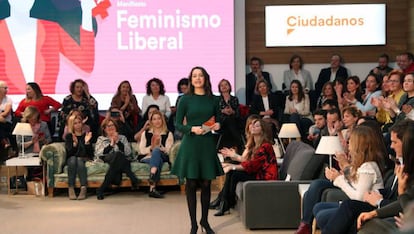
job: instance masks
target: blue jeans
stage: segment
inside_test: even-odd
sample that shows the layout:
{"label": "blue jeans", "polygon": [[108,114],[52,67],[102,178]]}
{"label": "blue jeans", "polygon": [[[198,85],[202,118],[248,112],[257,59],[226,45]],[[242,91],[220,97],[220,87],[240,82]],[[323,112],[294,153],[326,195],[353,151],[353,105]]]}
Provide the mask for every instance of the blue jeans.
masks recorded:
{"label": "blue jeans", "polygon": [[339,203],[337,202],[320,202],[315,205],[313,209],[313,213],[315,217],[317,222],[317,226],[322,230],[323,226],[324,228],[328,222],[333,215],[335,214],[339,207]]}
{"label": "blue jeans", "polygon": [[160,148],[157,147],[152,150],[151,157],[149,158],[145,158],[141,160],[142,163],[146,163],[150,165],[151,168],[155,167],[158,169],[157,170],[153,178],[154,182],[158,182],[160,180],[160,176],[164,162],[169,162],[169,158],[168,155],[161,151]]}
{"label": "blue jeans", "polygon": [[81,186],[87,186],[87,170],[86,168],[84,159],[79,157],[74,156],[70,156],[67,160],[68,170],[68,183],[69,187],[75,187],[76,175],[80,176],[79,177],[79,178]]}
{"label": "blue jeans", "polygon": [[303,215],[302,222],[303,222],[307,224],[311,224],[313,220],[314,216],[313,215],[313,208],[317,203],[321,201],[321,197],[324,190],[330,188],[334,188],[334,187],[333,183],[328,180],[324,179],[317,179],[312,182],[308,190],[304,195],[303,200],[303,206],[302,208],[303,212],[302,217]]}

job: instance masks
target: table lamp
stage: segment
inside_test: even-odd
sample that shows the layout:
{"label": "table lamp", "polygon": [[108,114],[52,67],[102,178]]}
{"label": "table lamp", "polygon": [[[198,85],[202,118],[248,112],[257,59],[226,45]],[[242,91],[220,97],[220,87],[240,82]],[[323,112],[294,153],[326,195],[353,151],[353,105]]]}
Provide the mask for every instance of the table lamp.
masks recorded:
{"label": "table lamp", "polygon": [[33,132],[30,124],[28,123],[17,123],[12,133],[12,134],[17,136],[21,136],[22,140],[21,151],[19,154],[19,158],[23,158],[25,157],[24,152],[24,136],[33,136]]}
{"label": "table lamp", "polygon": [[[300,138],[301,136],[296,124],[294,123],[284,123],[281,128],[278,134],[278,138],[288,138],[290,144],[291,138]],[[282,144],[283,153],[285,153],[285,149],[283,143]]]}
{"label": "table lamp", "polygon": [[315,152],[316,154],[320,154],[329,155],[329,168],[332,168],[332,155],[333,155],[338,152],[344,152],[338,136],[322,136],[320,141]]}

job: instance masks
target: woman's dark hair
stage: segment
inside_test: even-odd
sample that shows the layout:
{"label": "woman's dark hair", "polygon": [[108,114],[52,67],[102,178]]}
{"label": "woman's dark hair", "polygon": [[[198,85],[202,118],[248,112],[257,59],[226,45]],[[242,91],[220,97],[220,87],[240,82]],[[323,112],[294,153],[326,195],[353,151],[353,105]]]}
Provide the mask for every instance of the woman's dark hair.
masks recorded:
{"label": "woman's dark hair", "polygon": [[43,94],[40,87],[37,83],[33,82],[30,82],[26,84],[31,87],[34,91],[36,95],[36,99],[38,99],[44,96],[43,95]]}
{"label": "woman's dark hair", "polygon": [[296,80],[293,80],[290,85],[289,94],[288,98],[291,102],[293,99],[293,95],[291,91],[291,88],[293,84],[297,84],[298,86],[298,102],[301,102],[305,97],[304,90],[303,92],[303,87],[300,81]]}
{"label": "woman's dark hair", "polygon": [[357,86],[358,84],[358,87],[356,91],[356,93],[361,93],[360,78],[357,76],[352,76],[348,77],[345,81],[345,85],[344,88],[348,93],[347,85],[349,80],[352,80]]}
{"label": "woman's dark hair", "polygon": [[184,77],[185,78],[180,79],[178,83],[177,84],[177,90],[180,95],[182,93],[181,88],[182,85],[187,85],[188,87],[189,83],[189,82],[188,78]]}
{"label": "woman's dark hair", "polygon": [[152,104],[148,106],[146,111],[145,112],[143,116],[143,120],[145,121],[149,119],[149,110],[153,108],[157,108],[155,109],[160,110],[158,105],[154,104]]}
{"label": "woman's dark hair", "polygon": [[408,121],[408,127],[406,128],[402,138],[402,151],[403,157],[404,167],[403,171],[408,174],[407,187],[408,188],[410,188],[414,183],[414,143],[413,145],[414,139],[414,121],[409,120],[405,120]]}
{"label": "woman's dark hair", "polygon": [[211,84],[210,77],[206,70],[203,67],[197,66],[191,69],[189,76],[189,85],[190,89],[189,90],[189,94],[192,95],[194,94],[194,87],[192,84],[192,74],[194,70],[199,69],[203,73],[204,77],[204,88],[205,94],[208,96],[213,96]]}
{"label": "woman's dark hair", "polygon": [[292,69],[292,65],[290,64],[292,64],[294,60],[298,58],[300,63],[300,69],[302,69],[303,65],[303,59],[298,54],[294,54],[290,59],[289,64],[289,68]]}
{"label": "woman's dark hair", "polygon": [[232,90],[232,88],[230,83],[227,79],[223,79],[219,81],[221,82],[218,83],[218,87],[219,93],[221,93],[220,86],[220,85],[222,82],[226,82],[229,86],[229,94]]}
{"label": "woman's dark hair", "polygon": [[83,80],[81,79],[77,79],[71,82],[69,87],[70,89],[71,94],[73,94],[75,90],[76,83],[81,83],[84,87],[86,84],[87,83]]}
{"label": "woman's dark hair", "polygon": [[151,87],[151,83],[154,82],[158,84],[160,88],[160,94],[163,95],[165,94],[165,88],[163,83],[161,79],[157,78],[155,78],[155,77],[151,79],[147,82],[146,87],[146,91],[147,95],[151,95],[152,94]]}
{"label": "woman's dark hair", "polygon": [[381,90],[382,84],[382,79],[383,79],[381,75],[373,73],[369,73],[365,79],[365,83],[367,81],[368,77],[372,76],[373,77],[374,77],[377,84],[378,85],[375,91],[380,90]]}

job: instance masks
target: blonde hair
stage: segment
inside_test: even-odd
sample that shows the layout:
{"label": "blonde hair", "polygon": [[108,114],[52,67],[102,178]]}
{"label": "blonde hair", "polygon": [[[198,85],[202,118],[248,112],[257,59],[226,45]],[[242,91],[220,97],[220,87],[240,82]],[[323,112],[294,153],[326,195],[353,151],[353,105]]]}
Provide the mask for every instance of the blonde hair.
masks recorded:
{"label": "blonde hair", "polygon": [[161,118],[162,124],[161,128],[163,133],[167,133],[168,131],[168,130],[165,118],[163,114],[163,113],[158,110],[154,110],[149,118],[150,122],[150,129],[153,129],[152,120],[155,115],[159,115]]}
{"label": "blonde hair", "polygon": [[82,120],[83,121],[81,117],[82,116],[76,115],[72,115],[70,116],[69,117],[67,123],[68,128],[68,132],[74,134],[75,134],[74,129],[74,124],[76,119],[80,120],[81,122],[82,123],[83,123]]}
{"label": "blonde hair", "polygon": [[34,106],[27,106],[24,111],[22,115],[22,119],[20,120],[23,122],[27,122],[31,119],[35,117],[38,122],[40,119],[40,113],[38,109]]}

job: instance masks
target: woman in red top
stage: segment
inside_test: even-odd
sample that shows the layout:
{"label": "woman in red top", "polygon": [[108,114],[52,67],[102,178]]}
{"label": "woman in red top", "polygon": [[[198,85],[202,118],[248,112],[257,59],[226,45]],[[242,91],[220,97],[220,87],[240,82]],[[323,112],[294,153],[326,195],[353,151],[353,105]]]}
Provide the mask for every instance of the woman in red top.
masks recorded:
{"label": "woman in red top", "polygon": [[36,107],[39,111],[40,115],[40,119],[48,124],[49,130],[53,136],[54,129],[51,125],[50,120],[51,120],[50,113],[57,110],[61,107],[61,103],[48,96],[44,96],[38,84],[34,82],[29,82],[26,86],[26,97],[19,104],[15,112],[15,117],[22,117],[22,114],[27,106],[32,106]]}
{"label": "woman in red top", "polygon": [[221,202],[219,207],[219,211],[214,216],[221,216],[228,212],[230,208],[234,207],[236,203],[235,194],[236,187],[238,182],[253,180],[278,180],[278,171],[276,157],[273,150],[272,144],[272,133],[267,123],[261,119],[253,120],[249,127],[250,134],[247,140],[246,148],[241,156],[236,154],[234,149],[223,148],[220,152],[222,153],[224,157],[229,157],[234,161],[239,161],[240,164],[223,163],[223,169],[226,174],[226,178],[224,186],[221,192],[222,194]]}

